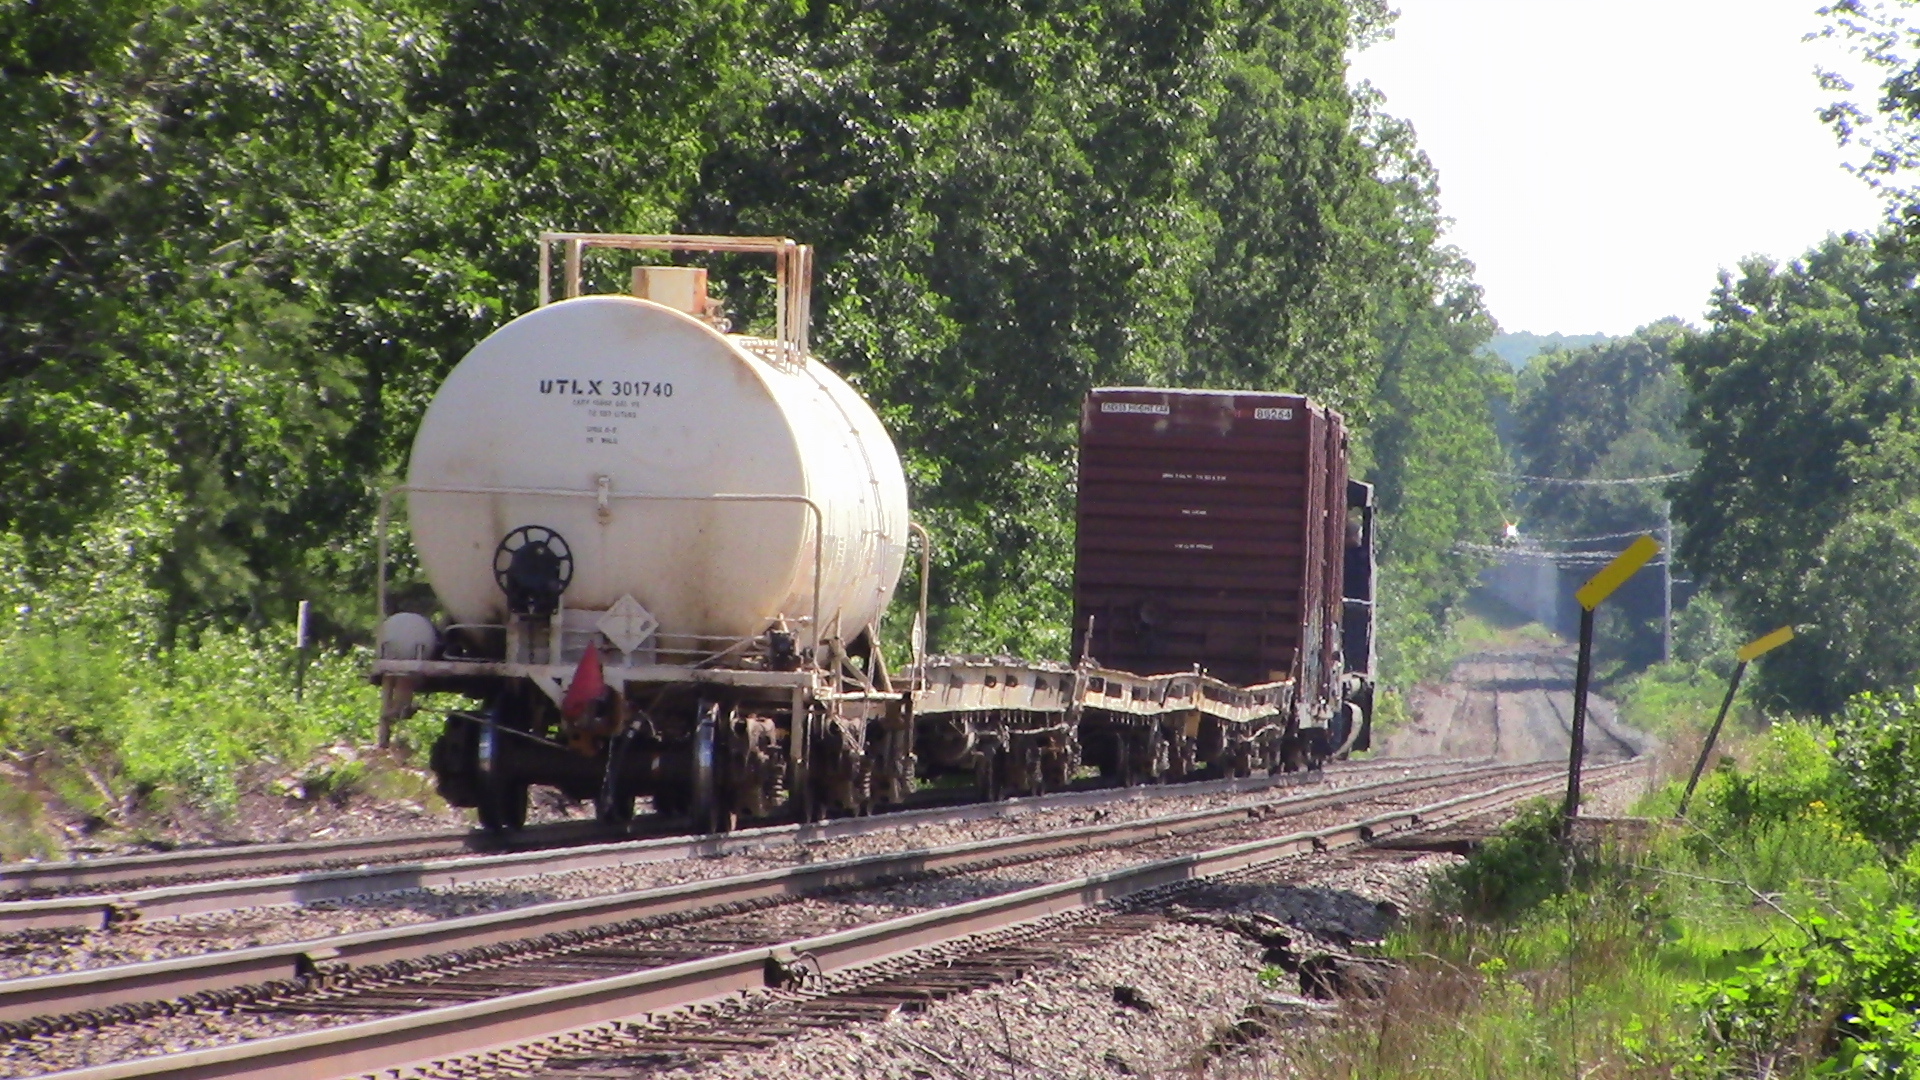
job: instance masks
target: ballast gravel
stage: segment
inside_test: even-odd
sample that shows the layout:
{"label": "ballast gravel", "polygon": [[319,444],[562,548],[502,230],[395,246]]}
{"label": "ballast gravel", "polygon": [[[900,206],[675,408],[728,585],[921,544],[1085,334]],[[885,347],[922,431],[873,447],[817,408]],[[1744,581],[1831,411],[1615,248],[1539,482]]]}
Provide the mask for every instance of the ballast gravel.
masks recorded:
{"label": "ballast gravel", "polygon": [[[1116,849],[1041,860],[815,898],[638,935],[635,941],[647,951],[662,950],[656,964],[821,934],[1052,881],[1132,864],[1184,850],[1196,850],[1263,834],[1297,831],[1352,817],[1351,811],[1323,809],[1282,823],[1256,822]],[[267,1015],[233,1012],[161,1017],[135,1023],[0,1044],[0,1078],[33,1076],[102,1060],[116,1060],[311,1030],[341,1022],[333,1018],[296,1013]],[[434,997],[433,979],[419,983],[423,1006]],[[354,1019],[369,1019],[376,1013],[354,1012]],[[1319,924],[1327,918],[1316,912]]]}
{"label": "ballast gravel", "polygon": [[[1270,1080],[1290,1074],[1276,1041],[1241,1038],[1233,1029],[1251,1005],[1261,1007],[1265,1025],[1280,1017],[1304,1034],[1338,1016],[1337,1007],[1303,998],[1298,981],[1263,964],[1260,947],[1235,932],[1176,921],[1156,930],[1069,957],[1013,982],[941,1001],[918,1014],[797,1038],[769,1051],[731,1054],[673,1076],[693,1080],[931,1080],[935,1078],[1040,1076],[1077,1078],[1182,1077],[1211,1080]],[[1297,950],[1342,949],[1382,939],[1404,914],[1424,902],[1433,876],[1463,860],[1452,854],[1360,849],[1327,856],[1295,858],[1183,893],[1167,905],[1171,914],[1268,916],[1298,931]],[[1589,806],[1624,806],[1645,781],[1631,775],[1597,786]],[[1147,1011],[1119,1003],[1121,986],[1153,1007]]]}
{"label": "ballast gravel", "polygon": [[942,1001],[920,1014],[801,1039],[767,1054],[732,1056],[685,1075],[697,1077],[754,1077],[769,1080],[906,1080],[932,1077],[1063,1076],[1164,1076],[1182,1073],[1194,1064],[1194,1051],[1234,1020],[1245,1002],[1261,992],[1259,956],[1237,938],[1204,928],[1169,924],[1103,949],[1073,953],[1051,967],[1013,982]]}
{"label": "ballast gravel", "polygon": [[[1297,1013],[1303,1026],[1326,1016],[1327,1005],[1302,999],[1289,976],[1276,982],[1258,946],[1237,933],[1171,920],[1155,929],[1096,948],[1078,950],[1013,982],[942,1000],[916,1014],[896,1013],[886,1021],[799,1037],[767,1052],[729,1054],[673,1076],[697,1080],[922,1080],[1000,1076],[1085,1078],[1260,1075],[1241,1071],[1259,1052],[1258,1043],[1245,1043],[1231,1030],[1252,1002]],[[1176,898],[1169,911],[1193,907],[1217,913],[1266,914],[1295,926],[1307,938],[1374,941],[1392,925],[1392,915],[1423,895],[1430,874],[1459,860],[1449,855],[1361,852],[1342,856],[1294,859],[1272,867],[1265,879],[1208,886]]]}
{"label": "ballast gravel", "polygon": [[99,931],[0,935],[0,978],[18,978],[291,942],[656,887],[798,865],[1078,826],[1117,822],[1204,809],[1262,804],[1315,795],[1345,787],[1433,771],[1434,765],[1413,760],[1401,769],[1384,762],[1348,771],[1330,768],[1323,782],[1302,787],[1244,793],[1146,798],[1091,806],[1034,811],[1016,816],[950,824],[910,826],[871,835],[804,844],[778,843],[762,849],[714,857],[663,861],[434,888],[384,893],[294,907],[253,908],[192,917],[121,924]]}

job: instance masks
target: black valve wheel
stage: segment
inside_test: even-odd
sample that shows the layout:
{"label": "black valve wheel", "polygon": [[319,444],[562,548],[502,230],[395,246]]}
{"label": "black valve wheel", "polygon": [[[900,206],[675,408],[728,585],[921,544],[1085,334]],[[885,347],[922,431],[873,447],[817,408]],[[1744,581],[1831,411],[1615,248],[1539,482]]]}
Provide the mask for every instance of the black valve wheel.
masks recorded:
{"label": "black valve wheel", "polygon": [[511,531],[502,539],[494,554],[493,566],[497,584],[506,595],[510,612],[521,615],[548,616],[557,610],[560,598],[570,584],[574,566],[570,548],[562,536],[552,529],[537,525],[524,525]]}

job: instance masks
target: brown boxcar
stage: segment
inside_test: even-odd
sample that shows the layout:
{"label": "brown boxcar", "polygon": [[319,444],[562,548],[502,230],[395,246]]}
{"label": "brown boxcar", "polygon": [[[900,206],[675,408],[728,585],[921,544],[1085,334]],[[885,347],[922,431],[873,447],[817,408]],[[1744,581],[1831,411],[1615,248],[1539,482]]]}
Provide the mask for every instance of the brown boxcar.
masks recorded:
{"label": "brown boxcar", "polygon": [[1147,674],[1195,669],[1242,686],[1295,679],[1297,720],[1311,724],[1326,720],[1342,702],[1344,559],[1349,540],[1346,432],[1339,414],[1302,396],[1259,392],[1102,388],[1087,395],[1081,421],[1075,584],[1074,655],[1091,657],[1101,665]]}

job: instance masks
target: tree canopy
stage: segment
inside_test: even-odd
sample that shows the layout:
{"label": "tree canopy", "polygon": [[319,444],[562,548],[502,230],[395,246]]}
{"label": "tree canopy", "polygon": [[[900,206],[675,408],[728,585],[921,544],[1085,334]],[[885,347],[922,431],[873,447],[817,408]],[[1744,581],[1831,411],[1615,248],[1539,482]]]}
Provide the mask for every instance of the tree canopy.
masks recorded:
{"label": "tree canopy", "polygon": [[1901,555],[1915,544],[1914,519],[1920,481],[1913,468],[1920,437],[1920,364],[1915,347],[1920,318],[1910,287],[1917,265],[1899,237],[1831,237],[1792,264],[1750,259],[1716,291],[1709,331],[1676,352],[1693,398],[1685,424],[1701,459],[1691,476],[1676,488],[1675,513],[1687,526],[1680,554],[1722,594],[1744,629],[1756,635],[1784,623],[1801,624],[1804,636],[1799,662],[1765,667],[1766,686],[1782,703],[1795,708],[1835,712],[1853,692],[1907,684],[1920,660],[1920,632],[1903,607],[1911,593],[1899,590],[1918,565]]}
{"label": "tree canopy", "polygon": [[[56,607],[130,578],[162,632],[282,620],[307,597],[337,634],[366,632],[376,496],[402,474],[413,430],[440,377],[483,335],[532,303],[539,229],[784,233],[818,245],[817,348],[873,401],[904,451],[916,506],[937,535],[937,646],[1063,652],[1076,406],[1088,386],[1117,383],[1298,390],[1331,402],[1363,431],[1391,514],[1387,543],[1413,603],[1439,618],[1471,574],[1450,544],[1499,501],[1477,464],[1489,453],[1488,377],[1472,357],[1491,329],[1461,261],[1443,250],[1431,173],[1410,138],[1346,83],[1346,53],[1388,18],[1372,0],[783,3],[693,0],[621,7],[570,0],[102,0],[0,0],[0,152],[0,529],[22,579]],[[771,318],[764,274],[720,259],[715,286],[747,327]]]}
{"label": "tree canopy", "polygon": [[[1687,389],[1673,362],[1673,350],[1690,337],[1690,330],[1675,318],[1651,324],[1630,335],[1569,352],[1551,351],[1536,355],[1518,378],[1510,439],[1517,464],[1524,475],[1567,480],[1614,480],[1685,472],[1694,457],[1679,426],[1687,405]],[[1664,518],[1665,484],[1558,484],[1538,482],[1524,487],[1520,508],[1528,532],[1562,540],[1657,528]]]}

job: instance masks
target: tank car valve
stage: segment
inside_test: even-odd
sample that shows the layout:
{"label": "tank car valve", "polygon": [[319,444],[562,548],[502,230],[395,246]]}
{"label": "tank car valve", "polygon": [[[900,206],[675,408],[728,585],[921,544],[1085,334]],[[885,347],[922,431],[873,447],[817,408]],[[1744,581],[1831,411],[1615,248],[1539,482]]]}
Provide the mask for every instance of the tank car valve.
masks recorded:
{"label": "tank car valve", "polygon": [[776,629],[768,631],[768,663],[771,670],[778,671],[793,671],[799,669],[799,659],[794,635],[790,632]]}
{"label": "tank car valve", "polygon": [[507,533],[497,546],[493,561],[496,583],[507,596],[509,609],[513,614],[549,617],[557,610],[560,598],[572,581],[573,563],[569,545],[556,531],[540,525],[523,525]]}

